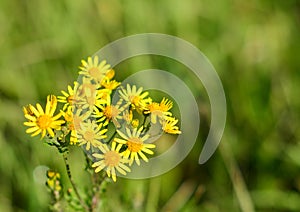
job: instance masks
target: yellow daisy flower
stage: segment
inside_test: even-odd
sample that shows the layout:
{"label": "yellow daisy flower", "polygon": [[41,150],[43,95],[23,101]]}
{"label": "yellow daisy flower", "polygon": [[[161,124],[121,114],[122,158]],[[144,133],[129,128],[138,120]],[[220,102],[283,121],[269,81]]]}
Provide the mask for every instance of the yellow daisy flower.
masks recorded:
{"label": "yellow daisy flower", "polygon": [[172,114],[172,113],[168,111],[171,109],[173,105],[172,101],[169,100],[165,98],[164,97],[160,103],[158,103],[154,102],[149,104],[147,107],[147,111],[144,113],[146,114],[150,113],[151,115],[151,121],[154,125],[156,122],[158,117],[159,118],[163,118],[166,116],[171,116]]}
{"label": "yellow daisy flower", "polygon": [[106,74],[104,78],[103,78],[101,82],[101,86],[105,87],[107,89],[111,90],[111,91],[117,88],[121,83],[116,81],[117,80],[112,80],[115,74],[115,71],[112,69],[110,69]]}
{"label": "yellow daisy flower", "polygon": [[69,107],[72,107],[75,102],[76,104],[77,97],[75,96],[79,94],[77,93],[79,85],[79,83],[78,82],[74,82],[74,88],[72,88],[69,84],[68,87],[68,92],[62,91],[60,92],[64,95],[62,96],[57,96],[58,102],[65,103],[63,107],[63,111],[67,111],[65,110]]}
{"label": "yellow daisy flower", "polygon": [[99,83],[100,84],[102,80],[110,69],[110,65],[105,62],[107,61],[101,61],[99,64],[99,60],[98,56],[96,56],[92,59],[91,57],[88,57],[87,61],[83,60],[81,62],[82,64],[83,65],[78,68],[82,70],[78,72],[80,73],[79,74],[89,78],[97,83]]}
{"label": "yellow daisy flower", "polygon": [[99,126],[94,120],[92,121],[91,122],[90,118],[87,122],[83,123],[80,124],[80,128],[77,133],[79,145],[85,145],[86,143],[86,150],[90,150],[91,146],[98,147],[102,145],[104,144],[100,141],[108,136],[104,134],[107,132],[107,129],[101,129],[102,127],[102,122]]}
{"label": "yellow daisy flower", "polygon": [[103,104],[107,101],[104,99],[103,98],[103,94],[102,94],[96,90],[90,89],[86,89],[78,98],[76,106],[79,108],[83,109],[87,109],[91,111],[96,110],[98,105],[99,108],[99,105]]}
{"label": "yellow daisy flower", "polygon": [[77,144],[78,143],[77,134],[77,130],[81,129],[80,128],[80,124],[84,122],[89,116],[90,118],[91,113],[88,111],[82,114],[82,110],[81,109],[77,109],[76,112],[73,112],[71,107],[69,107],[66,112],[61,111],[67,124],[67,128],[70,133],[71,131],[70,138],[70,144],[73,145]]}
{"label": "yellow daisy flower", "polygon": [[111,120],[115,125],[117,128],[121,126],[120,125],[118,121],[118,119],[122,119],[122,115],[121,114],[124,109],[124,107],[121,107],[122,101],[120,99],[116,105],[112,105],[110,96],[108,96],[108,98],[105,104],[101,105],[98,105],[100,109],[100,111],[97,107],[95,111],[93,117],[97,118],[101,118],[97,121],[99,122],[103,122],[104,120],[103,126],[104,126],[108,125]]}
{"label": "yellow daisy flower", "polygon": [[133,109],[137,109],[138,112],[140,112],[146,109],[147,104],[151,103],[152,101],[152,99],[150,97],[146,98],[147,97],[149,93],[147,92],[143,92],[143,88],[141,86],[137,91],[137,87],[134,85],[131,87],[128,83],[126,91],[123,87],[119,92],[120,96],[126,103],[131,104],[131,107],[132,105]]}
{"label": "yellow daisy flower", "polygon": [[95,171],[96,173],[102,171],[100,170],[106,169],[107,176],[112,178],[115,183],[116,181],[116,171],[124,175],[131,171],[129,167],[124,164],[128,163],[128,159],[123,158],[122,154],[119,152],[122,146],[122,144],[116,144],[116,142],[112,142],[111,148],[109,150],[109,148],[105,143],[101,146],[99,146],[100,151],[101,149],[102,154],[96,153],[93,154],[94,158],[101,159],[92,164],[92,167],[96,167]]}
{"label": "yellow daisy flower", "polygon": [[96,93],[98,88],[99,88],[102,86],[98,84],[93,84],[91,80],[92,79],[86,78],[88,77],[84,77],[80,80],[83,82],[81,82],[79,87],[78,90],[78,96],[85,96],[86,92]]}
{"label": "yellow daisy flower", "polygon": [[47,132],[52,137],[54,137],[54,131],[52,130],[59,130],[61,129],[61,125],[65,123],[65,121],[63,120],[58,120],[61,116],[62,114],[60,113],[54,116],[55,111],[57,106],[57,100],[55,96],[54,95],[50,95],[47,97],[47,101],[45,111],[43,109],[40,104],[36,103],[36,108],[31,105],[27,105],[29,106],[23,108],[25,116],[28,120],[27,122],[24,122],[24,125],[30,127],[25,132],[29,134],[32,133],[31,136],[35,136],[41,133],[41,139],[45,136]]}
{"label": "yellow daisy flower", "polygon": [[115,141],[119,143],[124,144],[128,147],[127,148],[123,153],[125,158],[129,158],[130,156],[129,165],[133,164],[134,159],[139,166],[140,165],[139,156],[147,163],[148,159],[145,155],[144,152],[148,154],[154,154],[152,150],[149,149],[154,148],[155,148],[155,144],[151,144],[143,143],[149,138],[149,134],[148,134],[141,136],[141,133],[143,129],[143,127],[139,128],[140,129],[134,128],[132,131],[128,128],[126,128],[126,134],[122,133],[121,131],[117,130],[118,135],[119,135],[123,138],[114,138],[114,142]]}
{"label": "yellow daisy flower", "polygon": [[179,121],[172,117],[168,117],[162,121],[161,122],[163,131],[170,134],[181,134],[181,132],[178,127],[179,126],[175,126],[178,122]]}
{"label": "yellow daisy flower", "polygon": [[110,80],[106,78],[103,80],[102,79],[101,85],[105,88],[111,90],[113,90],[117,88],[121,83],[116,81],[117,80]]}

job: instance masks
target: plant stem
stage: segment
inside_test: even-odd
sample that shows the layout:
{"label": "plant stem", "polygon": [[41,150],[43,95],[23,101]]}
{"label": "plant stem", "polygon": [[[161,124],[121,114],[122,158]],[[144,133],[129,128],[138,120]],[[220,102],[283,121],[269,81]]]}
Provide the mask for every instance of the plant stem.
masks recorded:
{"label": "plant stem", "polygon": [[144,115],[142,126],[145,127],[145,125],[147,117],[148,116]]}
{"label": "plant stem", "polygon": [[253,203],[242,174],[238,166],[233,153],[231,150],[228,140],[224,140],[224,141],[220,143],[219,149],[225,165],[227,169],[233,185],[234,190],[236,194],[238,201],[239,202],[241,211],[246,212],[253,212],[255,211],[255,207]]}
{"label": "plant stem", "polygon": [[92,177],[92,182],[93,186],[92,191],[91,206],[92,211],[95,211],[93,210],[97,209],[99,203],[98,199],[99,201],[99,192],[100,188],[99,181],[98,177],[96,173],[93,173],[91,177]]}
{"label": "plant stem", "polygon": [[149,123],[147,127],[146,123],[146,120],[148,116],[146,115],[144,115],[143,122],[141,126],[143,127],[142,133],[145,133],[149,125]]}
{"label": "plant stem", "polygon": [[84,202],[80,195],[74,182],[71,174],[70,166],[68,162],[68,160],[67,153],[63,153],[63,158],[65,163],[66,171],[67,169],[67,174],[72,186],[75,193],[82,207],[85,208],[86,211],[89,211],[89,209],[85,203]]}
{"label": "plant stem", "polygon": [[115,130],[115,131],[108,141],[107,143],[110,143],[113,139],[117,133],[117,130]]}

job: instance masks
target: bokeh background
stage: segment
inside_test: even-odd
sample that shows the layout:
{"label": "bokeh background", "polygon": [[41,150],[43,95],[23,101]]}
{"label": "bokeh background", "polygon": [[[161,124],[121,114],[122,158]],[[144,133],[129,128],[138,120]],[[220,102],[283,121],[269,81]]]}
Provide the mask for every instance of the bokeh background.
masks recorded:
{"label": "bokeh background", "polygon": [[[47,190],[44,184],[44,170],[49,167],[64,171],[62,159],[55,149],[45,145],[39,138],[32,138],[24,132],[22,106],[31,103],[44,103],[47,95],[51,93],[57,95],[77,78],[77,68],[80,64],[80,60],[88,57],[110,42],[122,37],[139,33],[156,32],[177,36],[193,44],[204,53],[215,67],[222,81],[226,95],[228,107],[227,122],[223,138],[218,150],[206,164],[202,165],[197,164],[199,155],[209,129],[210,117],[210,105],[209,100],[200,82],[190,75],[181,76],[199,100],[201,123],[198,140],[190,154],[179,166],[162,176],[146,180],[135,180],[121,179],[107,188],[108,195],[103,200],[108,211],[287,211],[300,211],[300,130],[300,100],[299,96],[300,74],[300,2],[296,0],[255,0],[251,1],[233,0],[189,0],[139,1],[135,0],[85,1],[75,1],[1,0],[0,5],[0,149],[0,211],[47,211],[49,200]],[[130,73],[146,68],[159,68],[180,74],[184,68],[178,63],[162,58],[142,56],[129,60],[116,68],[119,80]],[[87,181],[82,174],[82,158],[78,157],[71,158],[79,177],[75,180],[79,183]]]}

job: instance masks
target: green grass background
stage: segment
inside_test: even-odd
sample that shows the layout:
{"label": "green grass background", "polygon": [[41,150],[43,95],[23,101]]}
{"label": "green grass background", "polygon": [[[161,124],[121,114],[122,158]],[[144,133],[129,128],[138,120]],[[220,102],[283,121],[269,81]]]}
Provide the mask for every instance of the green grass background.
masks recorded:
{"label": "green grass background", "polygon": [[[221,144],[212,158],[204,165],[197,164],[199,154],[208,132],[210,113],[209,101],[203,88],[193,76],[182,77],[200,100],[201,127],[198,140],[191,153],[179,166],[162,176],[147,180],[132,180],[122,179],[107,188],[108,195],[102,200],[105,207],[115,211],[249,211],[300,211],[300,146],[299,142],[300,134],[300,100],[299,96],[300,74],[300,2],[296,0],[255,0],[251,1],[233,0],[187,0],[139,1],[135,0],[87,1],[75,1],[1,0],[0,5],[0,173],[0,211],[47,211],[49,198],[44,184],[44,166],[51,167],[63,172],[63,162],[59,154],[52,148],[45,145],[37,138],[32,139],[24,132],[22,106],[31,103],[39,102],[43,104],[47,94],[58,94],[77,78],[77,69],[81,59],[93,54],[108,43],[122,37],[139,33],[152,32],[164,33],[180,37],[196,46],[207,56],[215,67],[223,83],[228,105],[227,124]],[[143,68],[160,68],[180,73],[182,67],[178,64],[161,58],[151,57],[137,57],[117,67],[124,70],[117,73],[119,80],[131,71],[137,71]],[[72,158],[78,184],[86,180],[82,170],[81,157]]]}

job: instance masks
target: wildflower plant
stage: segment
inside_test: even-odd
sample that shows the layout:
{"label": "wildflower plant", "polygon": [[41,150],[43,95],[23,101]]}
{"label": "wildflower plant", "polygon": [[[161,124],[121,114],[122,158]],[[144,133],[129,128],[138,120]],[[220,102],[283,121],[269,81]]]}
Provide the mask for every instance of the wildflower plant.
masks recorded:
{"label": "wildflower plant", "polygon": [[[68,86],[59,96],[49,95],[46,100],[45,110],[38,102],[35,107],[31,104],[23,108],[25,119],[24,125],[28,127],[26,133],[36,136],[40,135],[44,142],[57,148],[63,157],[68,177],[72,186],[64,194],[59,172],[47,171],[47,185],[53,198],[53,203],[51,207],[52,211],[60,211],[62,206],[66,204],[74,209],[84,211],[95,211],[102,199],[98,196],[102,186],[108,181],[117,182],[117,176],[124,176],[131,171],[131,165],[136,164],[140,167],[155,154],[156,144],[148,142],[153,135],[149,132],[153,125],[159,125],[161,133],[178,134],[182,133],[177,125],[179,121],[172,114],[173,102],[165,97],[159,102],[155,102],[151,97],[150,93],[135,85],[128,84],[124,85],[114,79],[115,72],[105,60],[101,61],[95,56],[82,61],[79,70],[79,80]],[[81,193],[85,190],[79,190],[73,179],[68,161],[70,146],[78,147],[83,150],[87,163],[87,171],[92,175],[93,187],[90,192]]]}

